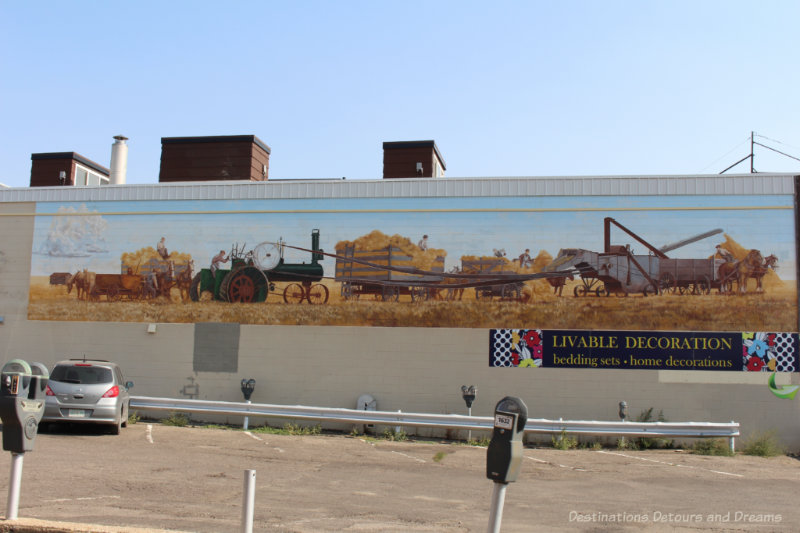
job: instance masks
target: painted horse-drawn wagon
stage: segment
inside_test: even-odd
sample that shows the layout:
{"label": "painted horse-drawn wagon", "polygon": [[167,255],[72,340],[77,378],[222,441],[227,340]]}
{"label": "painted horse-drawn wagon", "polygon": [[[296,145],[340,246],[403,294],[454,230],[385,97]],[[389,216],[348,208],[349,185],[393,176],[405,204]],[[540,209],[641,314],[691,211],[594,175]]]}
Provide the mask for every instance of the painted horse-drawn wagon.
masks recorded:
{"label": "painted horse-drawn wagon", "polygon": [[391,246],[378,250],[356,250],[354,246],[350,245],[337,250],[336,261],[335,280],[341,282],[341,295],[344,300],[355,300],[363,296],[371,296],[382,301],[398,301],[401,295],[409,295],[412,301],[424,301],[436,296],[438,291],[435,285],[442,282],[444,278],[444,256],[436,257],[426,274],[411,273],[415,270],[412,256],[404,254],[401,249]]}
{"label": "painted horse-drawn wagon", "polygon": [[[488,276],[495,277],[501,280],[505,277],[520,277],[516,271],[504,271],[503,267],[509,263],[502,257],[496,258],[468,259],[462,259],[462,266],[461,271],[466,274],[475,274],[477,280]],[[476,300],[487,301],[497,298],[506,301],[523,301],[523,295],[524,281],[510,281],[506,283],[476,286],[475,293]]]}
{"label": "painted horse-drawn wagon", "polygon": [[144,284],[144,276],[136,274],[96,274],[93,287],[90,287],[89,292],[90,298],[95,300],[104,295],[108,301],[116,301],[122,298],[123,296],[130,300],[140,299],[142,297]]}

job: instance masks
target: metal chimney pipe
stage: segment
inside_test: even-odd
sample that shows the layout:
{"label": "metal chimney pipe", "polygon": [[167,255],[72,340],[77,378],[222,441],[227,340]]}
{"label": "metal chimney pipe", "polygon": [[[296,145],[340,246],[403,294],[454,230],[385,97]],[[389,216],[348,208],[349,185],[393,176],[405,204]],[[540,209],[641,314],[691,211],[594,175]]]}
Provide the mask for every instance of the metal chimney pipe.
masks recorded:
{"label": "metal chimney pipe", "polygon": [[115,185],[126,184],[127,159],[128,153],[128,147],[126,143],[128,138],[121,135],[112,137],[116,140],[112,145],[110,172],[110,184]]}

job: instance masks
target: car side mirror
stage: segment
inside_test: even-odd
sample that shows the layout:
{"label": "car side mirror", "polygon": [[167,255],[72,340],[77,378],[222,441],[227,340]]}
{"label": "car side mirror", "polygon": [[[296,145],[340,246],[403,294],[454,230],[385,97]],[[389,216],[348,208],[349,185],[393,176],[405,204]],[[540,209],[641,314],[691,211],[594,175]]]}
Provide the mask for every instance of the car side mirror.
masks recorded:
{"label": "car side mirror", "polygon": [[125,383],[125,387],[128,389],[129,389],[133,388],[134,384],[132,381],[128,381]]}

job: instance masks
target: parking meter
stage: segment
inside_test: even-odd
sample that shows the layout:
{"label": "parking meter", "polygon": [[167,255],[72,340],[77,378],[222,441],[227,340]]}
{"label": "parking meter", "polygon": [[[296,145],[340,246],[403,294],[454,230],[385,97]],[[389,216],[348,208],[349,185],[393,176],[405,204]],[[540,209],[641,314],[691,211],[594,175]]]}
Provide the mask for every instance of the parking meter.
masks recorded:
{"label": "parking meter", "polygon": [[3,449],[15,453],[22,453],[33,450],[38,424],[44,413],[46,390],[49,373],[46,367],[40,363],[31,363],[15,358],[4,365],[0,375],[0,415],[3,425]]}
{"label": "parking meter", "polygon": [[241,390],[246,401],[249,401],[253,392],[256,383],[256,379],[241,379]]}
{"label": "parking meter", "polygon": [[527,419],[527,407],[520,398],[507,396],[496,405],[495,409],[493,434],[487,452],[487,458],[486,473],[487,477],[497,483],[507,484],[516,480],[519,472],[523,456],[522,452],[523,448],[522,439]]}

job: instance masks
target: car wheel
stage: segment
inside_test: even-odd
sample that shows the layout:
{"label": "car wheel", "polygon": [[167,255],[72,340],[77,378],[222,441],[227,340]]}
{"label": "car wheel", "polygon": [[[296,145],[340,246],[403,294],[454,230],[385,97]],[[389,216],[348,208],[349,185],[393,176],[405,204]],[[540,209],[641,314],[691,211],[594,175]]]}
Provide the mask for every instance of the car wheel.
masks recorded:
{"label": "car wheel", "polygon": [[123,410],[122,418],[122,422],[121,426],[124,428],[128,427],[129,409],[129,405],[127,408]]}
{"label": "car wheel", "polygon": [[123,410],[121,410],[119,419],[117,421],[112,427],[111,425],[111,433],[114,435],[118,435],[121,433],[121,429],[123,424]]}

